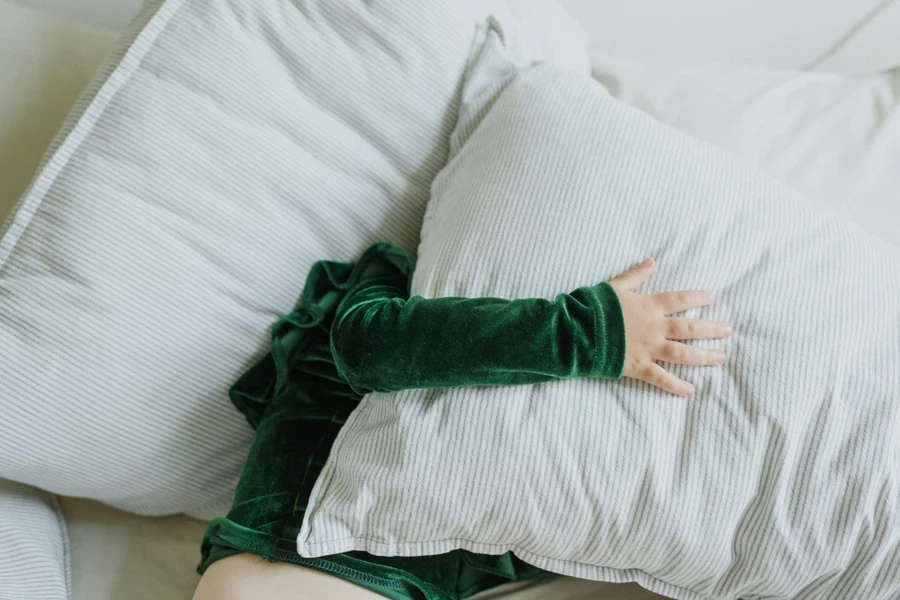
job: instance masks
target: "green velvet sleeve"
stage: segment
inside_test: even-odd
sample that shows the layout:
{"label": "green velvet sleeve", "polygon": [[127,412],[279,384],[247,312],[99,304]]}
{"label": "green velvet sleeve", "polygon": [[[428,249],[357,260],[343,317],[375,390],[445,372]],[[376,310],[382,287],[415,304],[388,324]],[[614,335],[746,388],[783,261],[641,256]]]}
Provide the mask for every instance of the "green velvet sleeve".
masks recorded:
{"label": "green velvet sleeve", "polygon": [[348,292],[337,309],[331,332],[332,353],[339,372],[358,393],[399,391],[404,389],[467,386],[532,384],[563,378],[590,377],[616,379],[622,375],[625,356],[625,336],[623,315],[616,293],[608,283],[580,288],[568,294],[561,294],[554,299],[445,298],[427,299],[407,294],[408,278],[396,271],[388,271],[362,281]]}

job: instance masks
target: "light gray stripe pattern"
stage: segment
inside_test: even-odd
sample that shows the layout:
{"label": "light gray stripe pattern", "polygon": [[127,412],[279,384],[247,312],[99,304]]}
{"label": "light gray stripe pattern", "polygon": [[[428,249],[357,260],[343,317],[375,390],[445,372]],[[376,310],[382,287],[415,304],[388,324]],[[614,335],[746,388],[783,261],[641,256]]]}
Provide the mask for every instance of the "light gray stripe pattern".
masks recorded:
{"label": "light gray stripe pattern", "polygon": [[524,32],[518,50],[522,59],[547,58],[566,68],[588,71],[586,37],[559,6],[545,0],[379,3],[358,0],[316,1],[171,0],[151,2],[82,97],[6,227],[0,253],[0,475],[61,494],[93,498],[125,510],[145,514],[188,513],[208,519],[226,513],[253,433],[228,400],[227,388],[265,351],[270,325],[294,305],[312,262],[322,259],[352,260],[379,238],[415,250],[432,180],[447,160],[447,139],[455,122],[462,78],[477,22],[496,10]]}
{"label": "light gray stripe pattern", "polygon": [[493,31],[469,72],[450,163],[435,181],[411,291],[426,296],[547,297],[604,280],[648,256],[657,257],[658,271],[642,292],[711,288],[718,302],[686,316],[732,321],[736,332],[727,342],[699,342],[702,347],[724,347],[730,359],[723,368],[670,367],[673,372],[697,384],[696,399],[677,398],[633,381],[576,380],[513,388],[468,388],[369,395],[343,428],[315,488],[297,548],[305,557],[357,550],[383,555],[428,555],[459,549],[495,554],[511,550],[527,562],[562,574],[608,581],[635,581],[656,592],[682,600],[777,598],[804,600],[898,600],[900,589],[900,249],[827,212],[745,162],[665,126],[610,97],[597,82],[544,65],[516,69]]}
{"label": "light gray stripe pattern", "polygon": [[56,498],[44,492],[16,483],[0,480],[0,600],[68,600],[71,596],[71,581],[69,561],[69,543],[66,525]]}

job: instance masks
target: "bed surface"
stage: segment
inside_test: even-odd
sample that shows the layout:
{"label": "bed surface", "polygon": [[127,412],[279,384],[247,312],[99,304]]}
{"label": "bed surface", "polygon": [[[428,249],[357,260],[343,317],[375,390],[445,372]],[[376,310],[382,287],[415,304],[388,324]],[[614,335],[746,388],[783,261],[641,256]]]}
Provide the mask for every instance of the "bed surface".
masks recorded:
{"label": "bed surface", "polygon": [[[795,68],[812,68],[849,74],[868,73],[900,66],[900,3],[895,0],[859,0],[852,2],[837,0],[727,0],[701,0],[661,3],[654,0],[560,0],[591,34],[596,52],[612,54],[620,58],[689,64],[717,61]],[[143,0],[2,0],[70,16],[111,29],[121,28],[137,11]]]}
{"label": "bed surface", "polygon": [[[178,600],[190,598],[199,577],[193,572],[199,557],[199,542],[206,526],[202,523],[185,517],[147,518],[123,513],[91,501],[64,499],[62,503],[69,528],[72,562],[72,580],[75,600]],[[477,596],[481,600],[657,600],[662,598],[632,584],[605,584],[580,580],[559,578],[549,581],[512,586]]]}

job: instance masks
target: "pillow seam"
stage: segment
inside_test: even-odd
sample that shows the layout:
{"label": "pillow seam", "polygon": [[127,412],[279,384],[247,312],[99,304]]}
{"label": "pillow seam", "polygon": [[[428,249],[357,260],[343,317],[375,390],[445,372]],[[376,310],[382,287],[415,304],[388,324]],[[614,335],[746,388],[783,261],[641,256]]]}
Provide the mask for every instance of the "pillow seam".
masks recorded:
{"label": "pillow seam", "polygon": [[71,553],[71,541],[68,530],[68,526],[61,503],[57,495],[51,495],[51,500],[53,507],[55,516],[60,529],[62,551],[65,571],[64,576],[66,591],[66,599],[73,600]]}
{"label": "pillow seam", "polygon": [[106,80],[100,87],[82,115],[78,119],[67,136],[35,176],[22,197],[19,207],[12,216],[8,229],[0,240],[0,274],[1,276],[20,240],[37,214],[53,185],[103,115],[110,104],[138,69],[149,51],[154,48],[158,38],[188,0],[166,0],[143,27],[119,62],[110,72]]}

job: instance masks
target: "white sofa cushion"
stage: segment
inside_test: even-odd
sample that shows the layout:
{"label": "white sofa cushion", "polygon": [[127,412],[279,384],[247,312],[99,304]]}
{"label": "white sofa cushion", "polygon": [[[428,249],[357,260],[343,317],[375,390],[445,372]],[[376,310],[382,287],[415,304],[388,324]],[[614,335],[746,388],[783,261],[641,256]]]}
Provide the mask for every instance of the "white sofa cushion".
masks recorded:
{"label": "white sofa cushion", "polygon": [[227,398],[227,388],[265,349],[269,326],[294,304],[309,266],[321,258],[351,259],[377,238],[415,249],[431,181],[444,164],[461,82],[477,22],[493,11],[508,18],[522,60],[546,58],[566,68],[587,71],[586,38],[556,3],[536,0],[390,2],[265,0],[259,1],[151,1],[82,97],[4,230],[0,254],[0,476],[66,495],[90,497],[123,509],[148,514],[186,512],[207,518],[226,512],[252,432]]}
{"label": "white sofa cushion", "polygon": [[65,521],[56,499],[51,495],[18,483],[0,480],[0,600],[69,600],[71,593],[71,582],[69,562],[69,543]]}
{"label": "white sofa cushion", "polygon": [[427,296],[546,297],[606,279],[647,256],[656,256],[660,270],[644,290],[714,289],[718,302],[688,315],[733,322],[736,332],[725,347],[730,360],[721,369],[677,367],[673,372],[697,384],[697,398],[682,400],[633,381],[579,380],[510,388],[466,388],[369,395],[345,425],[316,484],[297,545],[304,557],[361,549],[379,555],[430,555],[460,548],[482,553],[512,552],[529,563],[558,573],[610,581],[637,581],[654,591],[683,600],[754,598],[893,599],[900,593],[900,520],[897,509],[900,474],[900,249],[815,205],[747,163],[663,125],[612,97],[595,81],[545,65],[517,69],[493,32],[470,72],[450,162],[434,182],[411,292]]}

